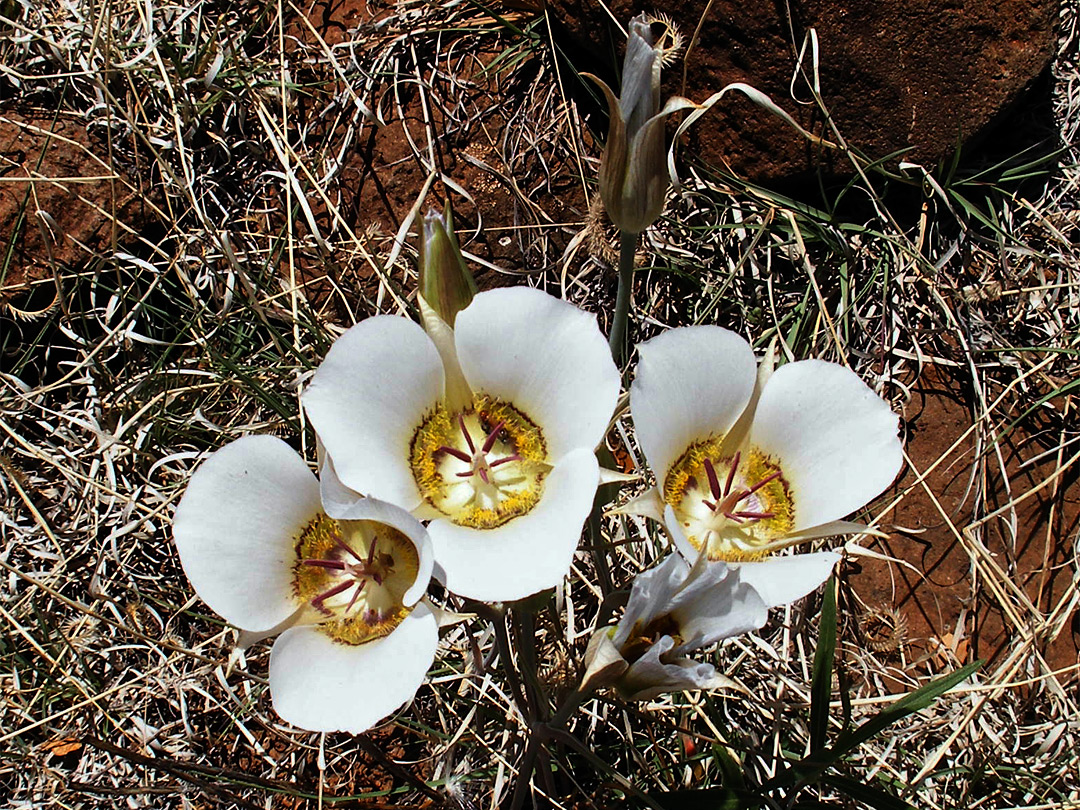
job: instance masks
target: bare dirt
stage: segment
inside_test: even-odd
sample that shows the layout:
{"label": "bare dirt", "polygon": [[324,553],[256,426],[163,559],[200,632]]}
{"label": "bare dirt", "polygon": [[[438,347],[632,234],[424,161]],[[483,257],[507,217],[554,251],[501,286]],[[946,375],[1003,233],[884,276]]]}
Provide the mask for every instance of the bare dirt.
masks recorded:
{"label": "bare dirt", "polygon": [[[973,392],[963,389],[944,371],[932,367],[916,382],[904,415],[907,431],[906,451],[911,461],[893,491],[881,500],[886,504],[906,489],[914,487],[884,519],[882,527],[890,535],[869,547],[900,562],[861,559],[851,564],[848,582],[863,605],[852,610],[869,622],[868,611],[897,612],[906,628],[901,634],[909,663],[938,670],[979,658],[995,663],[1025,640],[1015,629],[1018,623],[1037,638],[1034,645],[1053,671],[1077,664],[1080,638],[1076,614],[1059,615],[1060,621],[1048,627],[1041,622],[1071,593],[1076,539],[1080,523],[1080,490],[1075,469],[1047,485],[1064,458],[1051,451],[1061,441],[1060,428],[1032,434],[1029,423],[997,442],[1002,456],[973,429]],[[998,579],[1006,580],[1004,590],[992,585]]]}
{"label": "bare dirt", "polygon": [[106,144],[93,139],[80,121],[43,112],[22,114],[0,110],[0,210],[0,307],[6,304],[31,313],[44,308],[60,293],[52,287],[42,295],[31,295],[35,282],[52,279],[59,269],[81,269],[92,260],[111,254],[118,246],[134,242],[143,226],[149,221],[148,198],[114,169]]}

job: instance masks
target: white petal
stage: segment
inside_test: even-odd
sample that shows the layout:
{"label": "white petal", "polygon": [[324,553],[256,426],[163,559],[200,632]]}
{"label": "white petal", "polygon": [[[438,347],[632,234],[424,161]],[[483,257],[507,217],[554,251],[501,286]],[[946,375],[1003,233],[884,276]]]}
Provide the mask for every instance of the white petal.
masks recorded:
{"label": "white petal", "polygon": [[661,662],[660,657],[670,652],[675,643],[669,636],[662,636],[644,655],[630,666],[617,685],[620,693],[628,700],[638,701],[650,699],[667,692],[700,689],[712,689],[736,686],[733,682],[718,673],[712,665],[684,658],[668,663]]}
{"label": "white petal", "polygon": [[741,569],[701,557],[682,588],[672,601],[669,610],[678,624],[683,643],[674,650],[675,654],[681,654],[763,627],[768,618],[768,607],[759,593],[740,576]]}
{"label": "white petal", "polygon": [[753,588],[769,608],[789,604],[807,595],[827,580],[841,555],[835,552],[823,552],[776,557],[757,563],[742,563],[737,566],[739,578]]}
{"label": "white petal", "polygon": [[423,418],[442,397],[444,384],[443,367],[438,351],[419,325],[404,318],[378,315],[352,327],[334,343],[302,398],[303,405],[343,484],[354,491],[391,501],[411,510],[422,501],[408,463],[410,443]]}
{"label": "white petal", "polygon": [[880,494],[895,478],[902,465],[902,448],[897,433],[898,419],[887,404],[846,367],[821,361],[809,360],[784,365],[773,374],[762,393],[750,434],[750,443],[779,460],[792,493],[796,531],[842,518]]}
{"label": "white petal", "polygon": [[793,544],[806,542],[810,540],[849,534],[861,534],[886,538],[888,534],[858,522],[840,520],[821,524],[790,533],[785,539]]}
{"label": "white petal", "polygon": [[610,686],[625,673],[629,665],[613,642],[610,633],[613,628],[604,627],[595,631],[588,644],[584,658],[585,671],[579,689],[582,693]]}
{"label": "white petal", "polygon": [[636,377],[631,387],[630,400],[638,441],[661,486],[670,466],[694,442],[726,434],[736,422],[749,401],[754,388],[757,367],[750,344],[731,331],[713,326],[698,326],[672,329],[638,346],[639,358]]}
{"label": "white petal", "polygon": [[357,646],[335,642],[312,625],[290,628],[275,643],[271,653],[269,680],[275,710],[286,722],[311,731],[340,731],[360,733],[370,728],[410,699],[422,683],[433,660],[438,640],[437,622],[428,607],[421,602],[389,636]]}
{"label": "white petal", "polygon": [[508,601],[522,598],[557,585],[569,570],[584,522],[591,509],[599,478],[598,464],[591,450],[580,449],[567,454],[547,475],[541,500],[529,513],[511,520],[496,529],[482,530],[458,526],[445,519],[436,520],[429,527],[436,558],[444,570],[446,587],[458,595],[483,601]]}
{"label": "white petal", "polygon": [[241,438],[213,453],[194,473],[173,519],[173,534],[184,570],[196,592],[213,610],[234,625],[253,632],[266,631],[287,619],[298,608],[292,592],[295,544],[303,527],[321,512],[318,481],[298,454],[279,438],[265,435]]}
{"label": "white petal", "polygon": [[326,512],[331,517],[343,520],[372,521],[388,525],[402,533],[413,543],[418,555],[418,572],[415,582],[403,596],[404,604],[408,606],[418,601],[426,591],[432,575],[434,560],[433,548],[427,531],[421,523],[408,512],[392,504],[372,498],[363,498],[343,507],[339,504],[327,505]]}
{"label": "white petal", "polygon": [[321,498],[324,508],[333,517],[335,512],[347,509],[364,496],[345,486],[338,477],[332,460],[326,452],[321,441],[317,439],[317,455],[319,459],[319,478]]}
{"label": "white petal", "polygon": [[655,566],[638,575],[634,579],[625,609],[612,640],[616,648],[621,648],[627,641],[634,628],[639,622],[645,624],[668,611],[671,601],[686,580],[690,572],[690,565],[678,555],[672,554]]}
{"label": "white petal", "polygon": [[521,287],[494,290],[478,294],[467,308],[458,314],[455,325],[458,355],[464,375],[475,392],[486,393],[514,404],[542,429],[551,462],[555,462],[574,448],[593,448],[602,440],[618,398],[620,380],[607,343],[596,323],[595,316],[538,290]]}
{"label": "white petal", "polygon": [[664,509],[664,524],[677,551],[687,560],[696,560],[700,552],[690,542],[683,530],[681,523],[676,516],[672,507],[668,504]]}

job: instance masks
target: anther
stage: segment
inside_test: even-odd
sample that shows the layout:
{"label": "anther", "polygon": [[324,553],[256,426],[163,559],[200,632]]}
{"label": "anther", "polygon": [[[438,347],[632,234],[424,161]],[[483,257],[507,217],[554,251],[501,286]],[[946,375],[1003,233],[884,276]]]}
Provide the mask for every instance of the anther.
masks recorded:
{"label": "anther", "polygon": [[[741,454],[740,452],[736,452],[732,460],[725,482],[723,490],[723,495],[726,496],[729,494],[740,460]],[[715,496],[719,498],[719,495]]]}
{"label": "anther", "polygon": [[735,513],[738,517],[755,520],[765,520],[775,517],[775,513],[748,511],[740,511]]}
{"label": "anther", "polygon": [[780,477],[781,475],[781,470],[777,470],[761,480],[743,494],[739,499],[742,500],[756,492],[770,482]]}
{"label": "anther", "polygon": [[[472,463],[472,457],[463,451],[447,446],[440,446],[437,450],[446,453],[465,463]],[[472,444],[470,440],[470,445]]]}
{"label": "anther", "polygon": [[347,614],[353,608],[360,596],[366,583],[366,580],[360,580],[356,587],[356,589],[344,611]]}
{"label": "anther", "polygon": [[708,479],[711,492],[714,498],[718,500],[722,497],[720,486],[713,464],[710,459],[704,459],[704,466]]}
{"label": "anther", "polygon": [[500,432],[506,424],[505,420],[500,420],[489,433],[485,439],[482,449],[484,453],[490,452]]}
{"label": "anther", "polygon": [[326,600],[343,592],[353,586],[354,582],[350,580],[345,580],[332,588],[318,595],[311,600],[312,605],[317,609],[321,611],[324,609],[323,604]]}
{"label": "anther", "polygon": [[333,538],[336,545],[342,549],[359,562],[363,562],[364,558],[359,554],[343,540],[339,534],[334,533]]}
{"label": "anther", "polygon": [[465,423],[464,416],[459,414],[458,419],[459,425],[471,453],[475,455],[476,451],[475,445]]}
{"label": "anther", "polygon": [[332,570],[344,570],[346,567],[346,563],[339,560],[315,559],[304,559],[301,564]]}

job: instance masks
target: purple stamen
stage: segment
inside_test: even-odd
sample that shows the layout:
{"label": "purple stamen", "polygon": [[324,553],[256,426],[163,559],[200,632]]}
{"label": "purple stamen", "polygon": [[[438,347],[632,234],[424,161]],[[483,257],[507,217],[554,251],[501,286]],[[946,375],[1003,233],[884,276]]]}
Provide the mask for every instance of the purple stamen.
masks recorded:
{"label": "purple stamen", "polygon": [[488,470],[481,466],[477,471],[481,478],[485,484],[489,484],[490,482],[488,474]]}
{"label": "purple stamen", "polygon": [[360,580],[356,587],[356,589],[345,609],[346,615],[353,608],[361,593],[366,583],[366,580]]}
{"label": "purple stamen", "polygon": [[726,496],[729,494],[734,478],[737,469],[740,461],[740,452],[736,452],[731,463],[725,482],[723,490],[723,495]]}
{"label": "purple stamen", "polygon": [[337,595],[346,590],[354,584],[350,579],[342,582],[330,589],[315,597],[311,601],[313,606],[320,611],[323,610],[323,604],[325,600]]}
{"label": "purple stamen", "polygon": [[455,473],[456,477],[467,478],[471,477],[474,473],[470,469],[470,471]]}
{"label": "purple stamen", "polygon": [[768,476],[762,479],[752,487],[740,496],[739,500],[742,500],[756,492],[770,482],[780,477],[782,472],[778,470]]}
{"label": "purple stamen", "polygon": [[743,518],[740,517],[740,513],[725,512],[721,513],[729,519],[739,523],[743,522]]}
{"label": "purple stamen", "polygon": [[[464,463],[472,463],[472,457],[463,451],[447,446],[440,446],[437,450],[451,455]],[[468,444],[472,445],[471,440]]]}
{"label": "purple stamen", "polygon": [[470,451],[474,455],[476,452],[476,448],[471,436],[470,435],[465,423],[463,415],[459,415],[458,419],[460,428],[463,434]]}
{"label": "purple stamen", "polygon": [[376,548],[377,542],[377,538],[373,536],[372,540],[367,557],[366,563],[369,568],[372,565]]}
{"label": "purple stamen", "polygon": [[717,504],[708,500],[703,499],[703,503],[712,511],[716,511],[717,507]]}
{"label": "purple stamen", "polygon": [[714,498],[718,500],[722,497],[720,486],[713,464],[710,459],[705,459],[704,464],[709,483],[710,490]]}
{"label": "purple stamen", "polygon": [[484,453],[488,453],[492,448],[500,431],[502,430],[506,423],[505,420],[501,420],[490,432],[485,439],[482,449]]}
{"label": "purple stamen", "polygon": [[347,552],[351,556],[359,562],[363,562],[364,558],[360,555],[347,544],[343,540],[336,532],[333,537],[335,544]]}
{"label": "purple stamen", "polygon": [[342,561],[338,560],[312,559],[304,559],[301,564],[332,570],[344,570],[346,567],[346,563]]}
{"label": "purple stamen", "polygon": [[749,519],[758,520],[763,520],[775,517],[775,513],[764,512],[744,511],[740,511],[735,513],[737,516]]}
{"label": "purple stamen", "polygon": [[509,462],[518,461],[522,460],[522,456],[515,454],[513,455],[498,459],[494,461],[490,462],[489,467],[495,467]]}

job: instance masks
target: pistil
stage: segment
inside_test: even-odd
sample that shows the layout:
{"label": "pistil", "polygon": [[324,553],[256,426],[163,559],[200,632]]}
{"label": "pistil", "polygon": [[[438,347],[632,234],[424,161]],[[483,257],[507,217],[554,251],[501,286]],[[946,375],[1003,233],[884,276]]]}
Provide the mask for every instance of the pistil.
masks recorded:
{"label": "pistil", "polygon": [[326,605],[326,601],[345,592],[351,588],[355,589],[343,611],[343,615],[348,615],[356,604],[369,580],[373,580],[376,585],[382,585],[385,578],[394,571],[393,558],[389,553],[376,555],[377,539],[373,537],[366,557],[361,555],[339,537],[335,537],[335,546],[345,551],[357,561],[353,564],[337,558],[317,559],[303,559],[301,564],[329,571],[340,572],[344,579],[316,595],[310,600],[313,607],[324,613],[332,612]]}
{"label": "pistil", "polygon": [[491,470],[500,465],[521,460],[521,456],[516,453],[505,457],[489,460],[486,455],[491,452],[501,432],[506,427],[506,420],[500,420],[487,434],[478,450],[467,426],[463,415],[459,415],[457,421],[464,440],[469,449],[469,453],[457,448],[446,445],[441,446],[437,449],[471,466],[469,470],[455,473],[455,477],[464,478],[479,477],[484,485],[491,485]]}
{"label": "pistil", "polygon": [[710,511],[739,524],[749,521],[767,520],[776,516],[773,512],[738,508],[740,503],[753,495],[770,482],[780,477],[782,473],[778,470],[763,478],[751,487],[744,489],[733,489],[733,485],[741,457],[737,451],[732,459],[722,488],[712,460],[707,458],[703,462],[709,485],[709,490],[714,500],[704,499],[702,501]]}

